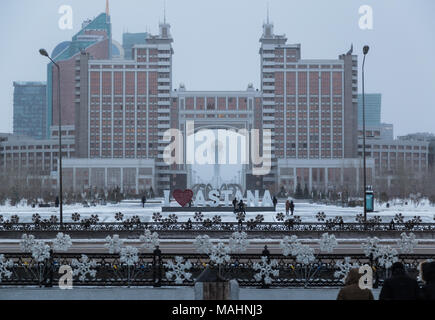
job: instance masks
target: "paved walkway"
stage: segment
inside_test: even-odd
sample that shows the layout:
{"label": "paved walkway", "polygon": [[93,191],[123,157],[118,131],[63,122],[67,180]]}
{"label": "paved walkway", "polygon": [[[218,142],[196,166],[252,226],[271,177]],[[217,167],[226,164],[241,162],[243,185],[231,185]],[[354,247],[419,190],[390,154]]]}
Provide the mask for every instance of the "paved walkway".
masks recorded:
{"label": "paved walkway", "polygon": [[[58,288],[17,287],[0,287],[0,300],[194,300],[194,293],[192,287],[144,288],[124,288],[120,287],[106,288],[74,288],[70,290],[62,290]],[[338,288],[303,289],[301,288],[279,289],[268,289],[240,288],[240,300],[335,300],[339,290]],[[379,288],[373,291],[376,300],[379,295]]]}

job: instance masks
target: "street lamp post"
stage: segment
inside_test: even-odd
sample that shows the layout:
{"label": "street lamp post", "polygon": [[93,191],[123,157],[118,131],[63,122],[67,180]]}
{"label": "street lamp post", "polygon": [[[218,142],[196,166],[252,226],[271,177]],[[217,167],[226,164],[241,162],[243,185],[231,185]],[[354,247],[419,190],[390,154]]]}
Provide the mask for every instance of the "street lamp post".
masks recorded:
{"label": "street lamp post", "polygon": [[61,125],[61,113],[60,90],[60,67],[49,55],[45,49],[40,49],[39,52],[41,55],[46,57],[56,66],[57,70],[58,86],[57,90],[58,104],[58,126],[59,150],[58,154],[59,164],[58,168],[59,180],[59,198],[60,220],[60,224],[61,230],[63,227],[63,203],[62,180],[62,148]]}
{"label": "street lamp post", "polygon": [[364,202],[363,200],[364,208],[364,222],[367,222],[367,205],[366,192],[367,188],[366,173],[366,138],[365,117],[365,94],[364,73],[365,59],[367,54],[369,50],[369,46],[365,45],[363,48],[363,53],[364,55],[362,67],[362,103],[363,107],[362,111],[363,123],[363,174],[363,181],[364,185],[363,192]]}

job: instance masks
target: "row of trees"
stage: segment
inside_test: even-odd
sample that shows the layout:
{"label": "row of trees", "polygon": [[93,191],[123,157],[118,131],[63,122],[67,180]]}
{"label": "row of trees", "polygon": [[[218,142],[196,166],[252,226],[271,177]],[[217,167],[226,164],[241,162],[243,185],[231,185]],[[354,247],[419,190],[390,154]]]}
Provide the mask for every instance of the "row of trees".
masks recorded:
{"label": "row of trees", "polygon": [[[55,202],[58,192],[57,188],[54,189],[50,179],[34,178],[29,178],[29,176],[22,174],[15,174],[12,172],[4,172],[0,177],[0,205],[4,205],[8,199],[11,205],[17,205],[21,200],[26,200],[28,205],[43,203]],[[72,188],[67,188],[64,184],[63,200],[65,204],[79,203],[86,201],[96,201],[101,200],[105,201],[118,202],[125,199],[140,199],[144,195],[148,198],[154,198],[155,194],[153,189],[141,190],[137,193],[133,189],[128,189],[121,191],[120,186],[106,190],[93,187],[81,192],[73,192]]]}

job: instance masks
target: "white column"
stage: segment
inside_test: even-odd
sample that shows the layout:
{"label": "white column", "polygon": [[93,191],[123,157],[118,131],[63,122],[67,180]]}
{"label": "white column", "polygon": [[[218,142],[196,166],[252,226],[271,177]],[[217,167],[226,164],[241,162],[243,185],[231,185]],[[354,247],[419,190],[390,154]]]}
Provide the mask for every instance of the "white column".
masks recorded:
{"label": "white column", "polygon": [[73,167],[73,190],[75,193],[76,189],[76,169],[77,168]]}
{"label": "white column", "polygon": [[120,167],[120,191],[123,192],[123,167]]}
{"label": "white column", "polygon": [[135,178],[136,188],[136,193],[139,194],[139,180],[138,182],[139,178],[138,180],[139,174],[139,169],[140,168],[136,167],[136,174]]}
{"label": "white column", "polygon": [[297,174],[296,176],[297,171],[295,166],[293,169],[293,176],[294,184],[293,188],[294,190],[292,191],[296,192],[297,178]]}
{"label": "white column", "polygon": [[356,169],[356,189],[358,193],[360,189],[360,184],[359,180],[361,179],[359,179],[360,173],[360,169],[358,166]]}
{"label": "white column", "polygon": [[105,167],[104,170],[104,187],[106,190],[108,186],[107,181],[107,167]]}
{"label": "white column", "polygon": [[309,192],[312,192],[312,167],[310,167],[309,170]]}
{"label": "white column", "polygon": [[340,182],[343,187],[344,181],[344,167],[341,167],[340,170]]}

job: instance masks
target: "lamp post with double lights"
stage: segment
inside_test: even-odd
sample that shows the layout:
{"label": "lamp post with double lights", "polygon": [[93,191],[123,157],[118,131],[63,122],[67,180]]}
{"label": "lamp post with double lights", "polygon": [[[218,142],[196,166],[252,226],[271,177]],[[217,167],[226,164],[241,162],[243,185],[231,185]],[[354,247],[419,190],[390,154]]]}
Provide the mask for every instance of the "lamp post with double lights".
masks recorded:
{"label": "lamp post with double lights", "polygon": [[367,200],[366,193],[367,189],[366,172],[366,139],[365,116],[365,92],[364,73],[364,69],[366,56],[369,50],[369,46],[365,45],[363,48],[363,55],[364,53],[362,68],[362,107],[363,137],[363,182],[364,186],[363,191],[364,203],[363,201],[364,207],[364,222],[367,222]]}
{"label": "lamp post with double lights", "polygon": [[46,57],[56,66],[57,70],[57,80],[58,84],[57,88],[58,108],[58,128],[59,148],[58,155],[59,163],[58,167],[59,181],[59,194],[60,224],[61,230],[63,227],[63,206],[62,175],[62,148],[61,125],[61,112],[60,89],[60,67],[49,55],[45,49],[40,49],[39,52],[41,55]]}

